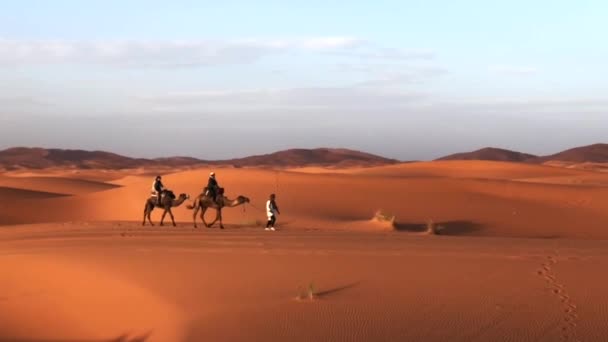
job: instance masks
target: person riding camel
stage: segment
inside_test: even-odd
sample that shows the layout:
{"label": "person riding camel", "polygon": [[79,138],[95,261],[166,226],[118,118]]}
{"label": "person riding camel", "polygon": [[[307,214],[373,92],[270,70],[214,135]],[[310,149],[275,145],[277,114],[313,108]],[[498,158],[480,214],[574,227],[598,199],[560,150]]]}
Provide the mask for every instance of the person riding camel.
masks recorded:
{"label": "person riding camel", "polygon": [[165,188],[162,182],[162,178],[159,174],[153,183],[152,189],[152,193],[156,195],[157,199],[157,204],[161,206],[161,199],[162,195],[165,190]]}
{"label": "person riding camel", "polygon": [[211,172],[209,176],[207,187],[207,192],[208,196],[212,198],[214,202],[217,202],[217,196],[219,192],[219,185],[215,177],[215,173]]}

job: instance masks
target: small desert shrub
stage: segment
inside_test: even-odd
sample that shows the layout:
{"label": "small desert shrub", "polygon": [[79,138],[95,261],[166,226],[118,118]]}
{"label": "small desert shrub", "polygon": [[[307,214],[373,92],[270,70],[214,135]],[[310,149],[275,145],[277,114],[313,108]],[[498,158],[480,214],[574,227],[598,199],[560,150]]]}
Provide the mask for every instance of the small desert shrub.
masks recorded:
{"label": "small desert shrub", "polygon": [[426,226],[427,230],[427,234],[432,235],[440,235],[441,233],[445,228],[445,227],[441,225],[437,225],[432,219],[429,219],[427,222]]}
{"label": "small desert shrub", "polygon": [[298,293],[299,291],[297,298],[299,300],[311,300],[315,299],[316,292],[315,291],[314,283],[312,282],[306,287],[300,287]]}
{"label": "small desert shrub", "polygon": [[376,220],[382,222],[387,222],[394,223],[395,221],[395,215],[389,214],[381,210],[377,210],[374,216],[375,221]]}

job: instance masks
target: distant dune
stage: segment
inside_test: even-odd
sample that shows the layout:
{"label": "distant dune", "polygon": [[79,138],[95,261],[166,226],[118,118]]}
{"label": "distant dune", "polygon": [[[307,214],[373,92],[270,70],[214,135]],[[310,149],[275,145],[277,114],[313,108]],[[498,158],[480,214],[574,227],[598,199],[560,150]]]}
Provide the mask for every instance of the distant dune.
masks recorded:
{"label": "distant dune", "polygon": [[0,167],[10,170],[23,168],[28,169],[41,169],[61,167],[66,168],[97,169],[119,169],[136,168],[142,166],[148,166],[159,163],[150,160],[130,158],[117,154],[101,151],[68,150],[56,149],[32,148],[18,147],[0,151]]}
{"label": "distant dune", "polygon": [[398,161],[363,152],[345,149],[317,148],[319,149],[290,149],[269,154],[252,156],[244,158],[221,161],[217,163],[230,164],[243,167],[248,166],[269,166],[292,167],[321,166],[341,166],[345,167],[360,166],[373,166],[393,164],[400,162]]}
{"label": "distant dune", "polygon": [[470,152],[452,154],[438,159],[436,160],[474,160],[497,161],[520,162],[530,161],[539,157],[529,154],[497,148],[490,147]]}
{"label": "distant dune", "polygon": [[608,144],[594,144],[587,146],[579,147],[571,149],[555,154],[539,158],[538,161],[542,162],[557,161],[575,163],[608,163]]}
{"label": "distant dune", "polygon": [[[397,160],[355,150],[330,148],[304,149],[290,149],[267,154],[223,160],[203,160],[186,156],[179,156],[150,159],[129,157],[105,151],[93,151],[15,147],[0,151],[0,170],[9,171],[66,169],[79,170],[112,170],[139,169],[138,173],[155,172],[154,170],[181,169],[190,169],[211,166],[279,168],[342,168],[375,167],[403,163]],[[439,161],[472,160],[526,163],[542,163],[546,165],[604,171],[608,166],[608,144],[595,144],[571,149],[547,156],[538,156],[526,153],[491,147],[483,148],[475,151],[452,154],[435,160]]]}
{"label": "distant dune", "polygon": [[442,161],[451,160],[474,160],[493,161],[520,162],[544,164],[552,166],[576,168],[591,170],[603,171],[607,168],[608,160],[608,144],[603,144],[599,143],[570,149],[558,153],[546,156],[537,156],[530,154],[503,149],[490,147],[470,152],[458,153],[436,159]]}
{"label": "distant dune", "polygon": [[173,157],[152,159],[132,158],[108,152],[100,151],[70,150],[18,147],[0,151],[0,169],[8,170],[66,168],[82,169],[112,170],[146,168],[167,168],[188,167],[208,165],[219,165],[241,167],[294,167],[317,166],[349,167],[358,166],[377,166],[397,163],[399,161],[353,150],[321,148],[315,149],[293,149],[267,154],[235,159],[210,161],[187,157]]}

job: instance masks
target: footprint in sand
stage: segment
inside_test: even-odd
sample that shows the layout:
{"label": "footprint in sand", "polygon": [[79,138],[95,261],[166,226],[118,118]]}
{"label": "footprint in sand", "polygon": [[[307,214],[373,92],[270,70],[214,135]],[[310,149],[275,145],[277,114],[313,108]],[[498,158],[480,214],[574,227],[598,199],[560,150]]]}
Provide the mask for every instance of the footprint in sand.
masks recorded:
{"label": "footprint in sand", "polygon": [[578,320],[577,307],[571,300],[570,296],[567,294],[563,284],[559,283],[556,275],[552,268],[552,266],[558,263],[557,257],[559,253],[556,249],[554,252],[555,256],[551,255],[546,257],[547,261],[541,264],[541,269],[537,270],[537,275],[542,276],[550,287],[548,290],[554,295],[557,296],[564,305],[563,311],[564,315],[563,320],[564,324],[560,328],[562,335],[562,340],[567,341],[580,341],[576,336],[576,326],[577,328],[576,320]]}

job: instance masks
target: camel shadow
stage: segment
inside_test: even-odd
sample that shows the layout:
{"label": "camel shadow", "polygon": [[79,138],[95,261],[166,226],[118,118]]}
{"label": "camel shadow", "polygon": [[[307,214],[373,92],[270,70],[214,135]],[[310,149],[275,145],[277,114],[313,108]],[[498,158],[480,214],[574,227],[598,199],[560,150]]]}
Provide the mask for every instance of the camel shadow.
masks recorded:
{"label": "camel shadow", "polygon": [[[452,221],[436,222],[435,226],[437,230],[437,235],[455,236],[464,235],[473,235],[481,230],[483,226],[475,222],[463,220]],[[402,232],[416,232],[421,233],[427,231],[427,223],[395,223],[395,230]]]}

